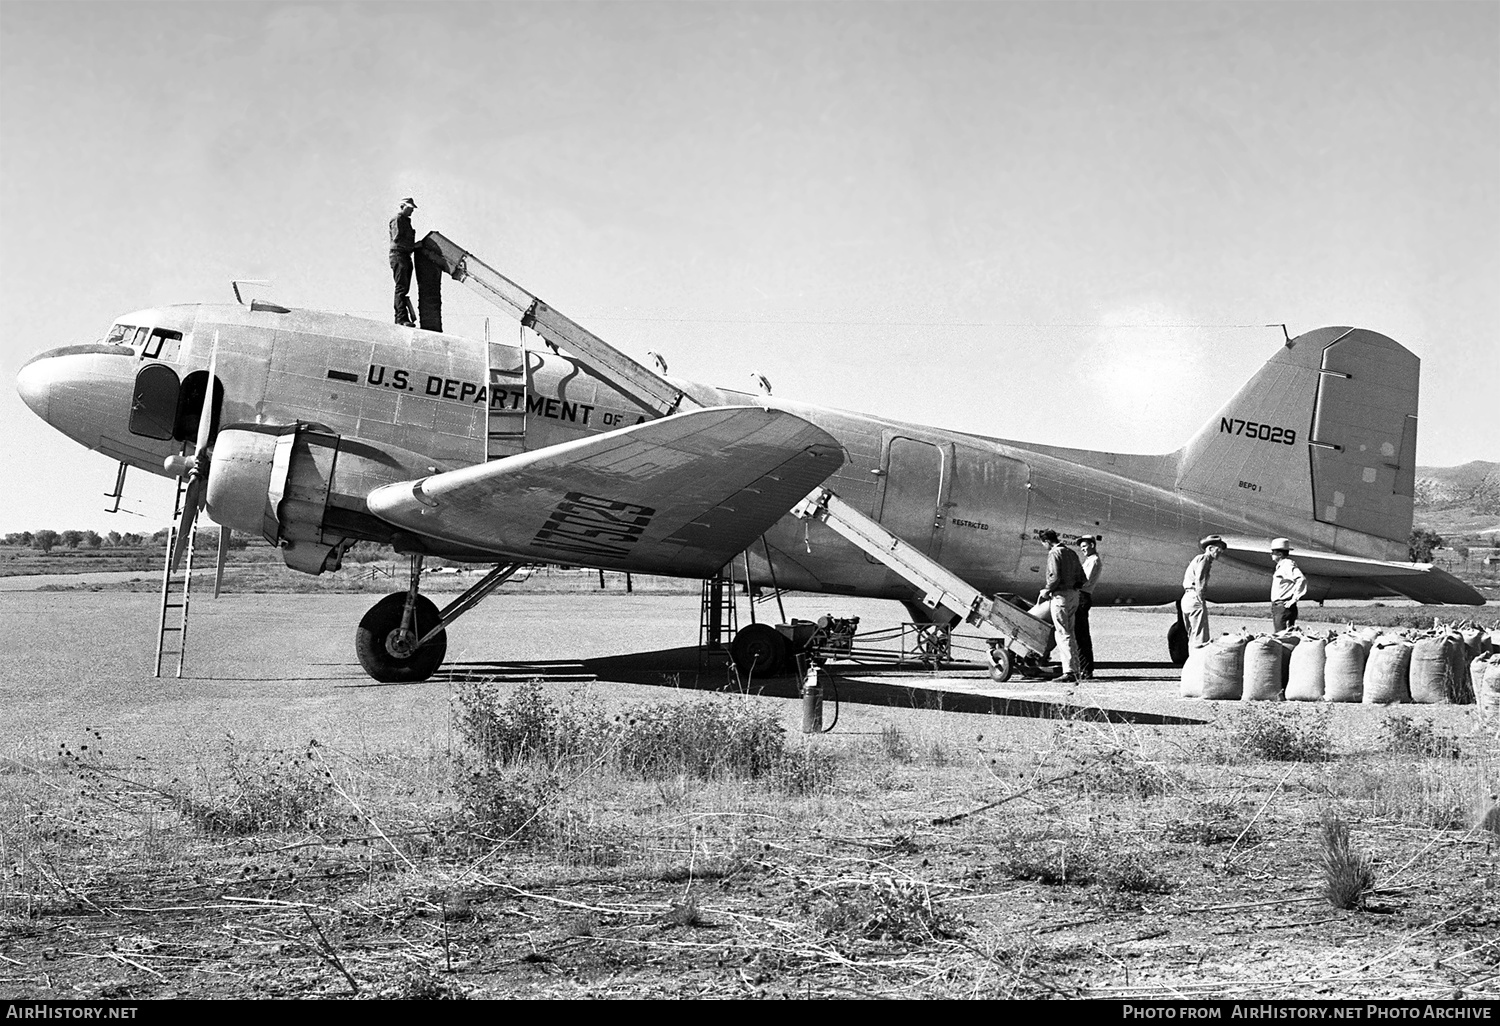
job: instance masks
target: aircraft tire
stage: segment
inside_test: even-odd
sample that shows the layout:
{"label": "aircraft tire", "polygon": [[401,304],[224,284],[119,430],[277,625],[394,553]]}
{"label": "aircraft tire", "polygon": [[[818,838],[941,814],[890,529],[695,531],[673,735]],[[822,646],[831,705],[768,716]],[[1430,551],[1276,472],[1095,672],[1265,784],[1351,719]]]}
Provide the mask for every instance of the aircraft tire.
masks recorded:
{"label": "aircraft tire", "polygon": [[[388,652],[386,638],[401,626],[407,592],[397,592],[383,598],[367,611],[356,630],[355,648],[360,664],[373,679],[385,683],[413,683],[427,680],[436,672],[446,655],[446,630],[440,633],[406,659],[401,659]],[[436,605],[425,596],[417,595],[413,625],[419,635],[435,626],[440,618]]]}
{"label": "aircraft tire", "polygon": [[736,634],[730,645],[731,655],[742,678],[747,677],[764,677],[776,675],[786,663],[791,653],[789,643],[781,634],[768,624],[759,623],[746,626]]}
{"label": "aircraft tire", "polygon": [[1014,659],[1011,652],[1002,645],[994,645],[988,651],[987,659],[989,676],[994,681],[1000,683],[1008,682],[1014,671]]}
{"label": "aircraft tire", "polygon": [[1166,638],[1170,659],[1174,666],[1181,667],[1185,665],[1189,654],[1189,646],[1187,630],[1179,619],[1169,627]]}

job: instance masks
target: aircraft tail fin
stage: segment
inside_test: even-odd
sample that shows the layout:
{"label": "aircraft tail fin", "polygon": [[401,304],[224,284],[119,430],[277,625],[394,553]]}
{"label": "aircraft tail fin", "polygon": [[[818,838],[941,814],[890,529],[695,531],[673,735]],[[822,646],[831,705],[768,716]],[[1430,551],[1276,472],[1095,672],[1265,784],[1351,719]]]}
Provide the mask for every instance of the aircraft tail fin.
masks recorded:
{"label": "aircraft tail fin", "polygon": [[[1177,487],[1186,494],[1242,510],[1248,519],[1264,522],[1275,535],[1304,534],[1387,558],[1403,558],[1413,517],[1419,359],[1391,338],[1363,329],[1329,326],[1292,338],[1178,454]],[[1361,545],[1346,531],[1374,537],[1378,541]]]}

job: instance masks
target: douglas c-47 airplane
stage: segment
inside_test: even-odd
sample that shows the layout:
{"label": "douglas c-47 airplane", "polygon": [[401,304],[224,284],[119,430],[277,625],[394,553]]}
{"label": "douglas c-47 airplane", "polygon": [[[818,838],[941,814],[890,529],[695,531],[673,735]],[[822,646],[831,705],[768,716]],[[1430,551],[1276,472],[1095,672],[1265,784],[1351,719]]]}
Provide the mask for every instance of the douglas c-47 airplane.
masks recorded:
{"label": "douglas c-47 airplane", "polygon": [[[413,557],[411,587],[377,602],[355,632],[359,661],[376,680],[426,680],[442,663],[449,624],[523,564],[556,564],[705,579],[734,564],[751,585],[899,600],[924,622],[966,621],[991,629],[994,676],[1009,677],[1012,658],[1042,652],[1047,629],[995,595],[1035,595],[1047,560],[1038,528],[1107,537],[1108,570],[1094,593],[1095,603],[1171,603],[1201,537],[1218,533],[1229,543],[1209,586],[1212,601],[1266,601],[1272,567],[1268,539],[1289,537],[1313,600],[1403,595],[1423,602],[1483,604],[1474,588],[1432,566],[1405,562],[1413,511],[1419,360],[1397,342],[1370,330],[1327,326],[1287,340],[1245,386],[1177,452],[1147,457],[1000,440],[679,380],[642,365],[599,339],[435,232],[422,243],[422,258],[516,314],[541,342],[525,346],[443,334],[437,304],[423,291],[423,329],[263,303],[169,306],[121,316],[101,342],[40,353],[19,372],[18,392],[38,415],[78,442],[124,464],[188,482],[173,561],[202,506],[218,524],[268,539],[292,568],[312,575],[339,569],[343,553],[360,539],[386,543]],[[418,591],[423,555],[498,565],[443,612]],[[764,674],[789,655],[783,637],[762,623],[744,628],[732,647],[739,661]]]}

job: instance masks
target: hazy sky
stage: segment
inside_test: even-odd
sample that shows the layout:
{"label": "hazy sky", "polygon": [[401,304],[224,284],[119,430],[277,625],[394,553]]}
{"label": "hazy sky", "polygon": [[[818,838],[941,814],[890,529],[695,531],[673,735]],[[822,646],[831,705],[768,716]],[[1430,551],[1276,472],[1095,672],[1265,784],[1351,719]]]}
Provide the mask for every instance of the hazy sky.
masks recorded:
{"label": "hazy sky", "polygon": [[[435,227],[631,354],[664,353],[674,374],[739,388],[763,372],[779,395],[996,436],[1137,453],[1175,450],[1279,347],[1281,321],[1295,334],[1331,323],[1367,327],[1392,336],[1423,358],[1418,463],[1443,466],[1500,456],[1500,3],[858,3],[484,4],[26,3],[0,2],[0,426],[7,440],[1,529],[151,530],[170,519],[170,488],[133,472],[126,504],[147,517],[101,513],[115,465],[54,432],[19,402],[13,375],[34,351],[99,337],[118,313],[164,302],[231,301],[231,278],[271,278],[278,303],[389,317],[386,224],[400,196],[416,196],[418,234]],[[515,324],[451,282],[444,302],[452,330],[515,332]]]}

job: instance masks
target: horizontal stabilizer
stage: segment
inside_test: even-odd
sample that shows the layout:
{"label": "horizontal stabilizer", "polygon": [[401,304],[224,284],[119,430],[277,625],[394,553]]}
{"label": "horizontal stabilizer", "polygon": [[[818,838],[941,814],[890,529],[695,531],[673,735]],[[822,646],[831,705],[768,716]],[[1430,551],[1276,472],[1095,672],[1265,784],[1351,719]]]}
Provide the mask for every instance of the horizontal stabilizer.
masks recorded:
{"label": "horizontal stabilizer", "polygon": [[[1464,581],[1430,564],[1378,560],[1335,553],[1297,549],[1292,552],[1292,559],[1309,579],[1350,580],[1369,585],[1379,585],[1398,595],[1426,604],[1484,605],[1486,601],[1483,595]],[[1228,547],[1223,557],[1270,572],[1274,567],[1266,538],[1225,537]]]}
{"label": "horizontal stabilizer", "polygon": [[717,572],[844,463],[844,452],[832,435],[791,413],[737,405],[693,411],[419,480],[380,487],[367,496],[371,512],[413,533],[511,557],[551,563],[707,577]]}

